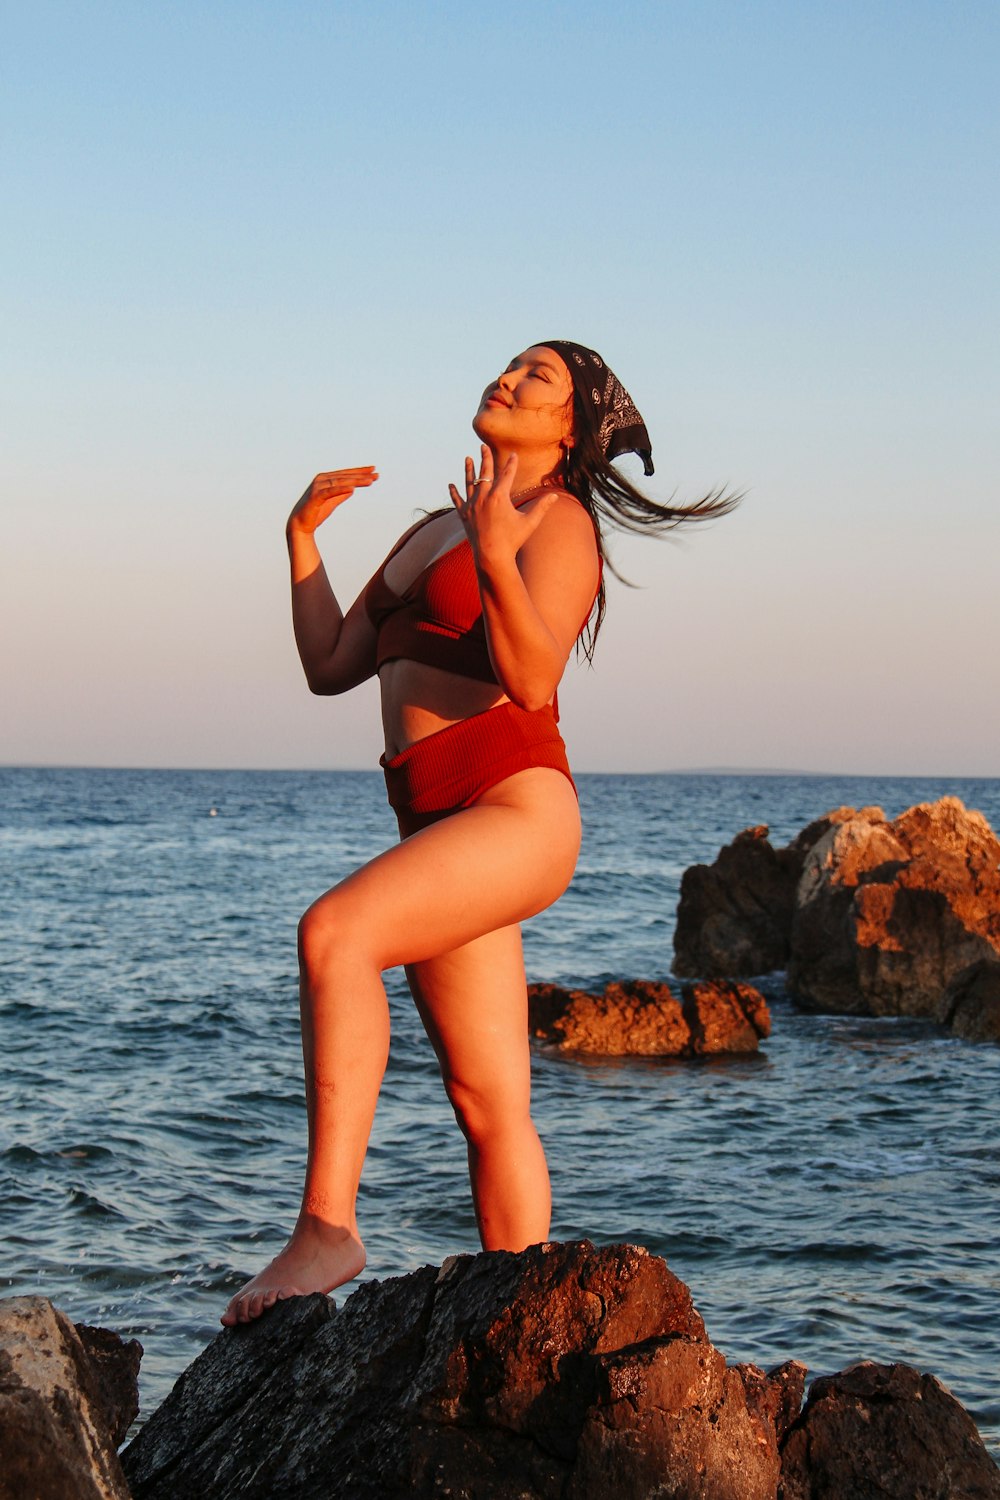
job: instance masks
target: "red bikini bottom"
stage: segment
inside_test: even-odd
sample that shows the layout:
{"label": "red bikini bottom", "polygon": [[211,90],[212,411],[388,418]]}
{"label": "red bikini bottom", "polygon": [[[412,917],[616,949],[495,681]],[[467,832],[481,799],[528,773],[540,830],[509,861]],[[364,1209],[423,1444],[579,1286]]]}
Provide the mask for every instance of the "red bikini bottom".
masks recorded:
{"label": "red bikini bottom", "polygon": [[526,711],[509,701],[442,729],[418,741],[390,759],[381,756],[389,804],[406,823],[410,831],[451,812],[471,806],[489,788],[520,771],[534,766],[560,770],[573,783],[565,748],[551,704],[536,711]]}

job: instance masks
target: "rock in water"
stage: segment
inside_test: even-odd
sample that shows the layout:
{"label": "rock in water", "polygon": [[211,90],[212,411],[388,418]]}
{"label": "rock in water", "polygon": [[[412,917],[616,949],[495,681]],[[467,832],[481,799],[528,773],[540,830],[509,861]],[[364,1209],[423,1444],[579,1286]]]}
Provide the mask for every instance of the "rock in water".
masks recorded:
{"label": "rock in water", "polygon": [[868,1500],[1000,1500],[1000,1473],[984,1446],[973,1421],[957,1400],[934,1378],[905,1365],[883,1365],[865,1361],[837,1375],[815,1380],[806,1407],[783,1443],[781,1500]]}
{"label": "rock in water", "polygon": [[679,1002],[664,983],[634,980],[608,984],[601,995],[548,984],[528,985],[530,1034],[563,1050],[605,1055],[692,1057],[724,1053],[744,1054],[757,1051],[760,1038],[770,1035],[770,1014],[764,997],[750,986],[730,981],[710,981],[682,987],[683,1002]]}
{"label": "rock in water", "polygon": [[451,1496],[453,1500],[642,1500],[653,1494],[709,1500],[773,1500],[779,1480],[778,1434],[795,1380],[742,1367],[730,1368],[709,1342],[687,1290],[661,1260],[632,1245],[597,1249],[583,1242],[466,1256],[392,1280],[364,1284],[334,1317],[327,1299],[316,1297],[283,1302],[257,1323],[223,1332],[181,1379],[123,1456],[135,1500],[297,1500]]}
{"label": "rock in water", "polygon": [[981,814],[967,811],[959,800],[948,796],[933,804],[919,804],[888,823],[875,808],[834,824],[808,851],[799,885],[787,982],[797,1001],[810,1009],[840,1013],[937,1016],[949,983],[972,963],[1000,955],[1000,843]]}
{"label": "rock in water", "polygon": [[914,1015],[953,1020],[958,1034],[977,1039],[996,1039],[998,1022],[986,977],[964,991],[961,1003],[944,999],[951,983],[974,964],[1000,962],[1000,842],[980,813],[967,811],[958,799],[948,797],[918,805],[889,822],[880,808],[838,808],[806,827],[786,849],[772,849],[765,828],[748,829],[722,850],[712,866],[692,866],[683,876],[676,928],[674,972],[680,975],[741,976],[787,966],[787,987],[805,1009],[845,1014]]}
{"label": "rock in water", "polygon": [[130,1500],[104,1407],[102,1390],[85,1348],[71,1322],[44,1297],[23,1297],[0,1300],[0,1500]]}
{"label": "rock in water", "polygon": [[767,839],[768,827],[762,826],[744,830],[720,852],[714,864],[690,866],[683,874],[675,934],[673,972],[680,977],[734,977],[758,975],[786,967],[796,891],[805,853],[795,845],[776,850]]}

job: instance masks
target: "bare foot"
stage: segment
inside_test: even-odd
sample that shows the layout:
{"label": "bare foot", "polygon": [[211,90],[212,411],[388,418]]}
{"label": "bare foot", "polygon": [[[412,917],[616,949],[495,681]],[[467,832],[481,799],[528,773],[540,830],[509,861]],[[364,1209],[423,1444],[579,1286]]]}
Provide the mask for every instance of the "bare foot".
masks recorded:
{"label": "bare foot", "polygon": [[220,1321],[225,1327],[252,1321],[280,1300],[318,1292],[326,1293],[356,1277],[365,1266],[366,1259],[364,1247],[358,1238],[345,1228],[330,1225],[302,1214],[287,1245],[264,1270],[246,1284],[231,1300]]}

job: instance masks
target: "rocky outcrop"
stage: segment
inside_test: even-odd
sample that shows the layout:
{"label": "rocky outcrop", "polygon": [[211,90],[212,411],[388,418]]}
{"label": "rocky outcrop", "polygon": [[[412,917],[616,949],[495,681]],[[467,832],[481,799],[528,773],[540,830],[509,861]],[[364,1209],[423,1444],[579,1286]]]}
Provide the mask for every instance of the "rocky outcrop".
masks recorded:
{"label": "rocky outcrop", "polygon": [[638,980],[609,984],[600,995],[549,984],[528,985],[530,1034],[563,1050],[610,1055],[690,1057],[722,1053],[757,1052],[760,1039],[770,1035],[770,1016],[764,996],[748,985],[723,980],[682,986],[682,1001],[678,1001],[664,983]]}
{"label": "rocky outcrop", "polygon": [[[135,1381],[141,1349],[134,1341],[128,1346],[104,1330],[84,1329],[82,1339],[70,1321],[43,1297],[23,1297],[0,1300],[0,1500],[129,1500],[129,1494],[115,1449],[138,1408]],[[97,1358],[105,1374],[96,1369],[84,1343],[92,1350],[101,1345]],[[126,1370],[133,1369],[130,1392]]]}
{"label": "rocky outcrop", "polygon": [[[1000,960],[1000,843],[982,815],[967,811],[958,799],[947,796],[936,803],[917,805],[890,822],[879,808],[838,808],[808,827],[786,849],[772,850],[764,828],[748,830],[722,851],[713,867],[696,866],[685,874],[678,917],[675,972],[741,975],[787,965],[788,989],[803,1008],[836,1013],[941,1016],[950,984],[974,964]],[[963,1006],[954,1008],[969,1036],[978,1029]],[[769,903],[768,919],[760,910]]]}
{"label": "rocky outcrop", "polygon": [[806,1407],[783,1444],[780,1500],[846,1500],[850,1497],[893,1500],[997,1500],[1000,1495],[1000,1472],[986,1451],[973,1421],[958,1402],[936,1379],[905,1365],[883,1365],[865,1361],[841,1373],[814,1381]]}
{"label": "rocky outcrop", "polygon": [[729,1365],[709,1341],[687,1289],[660,1259],[633,1245],[596,1248],[583,1242],[461,1257],[384,1283],[367,1283],[339,1311],[319,1295],[280,1303],[259,1322],[221,1333],[184,1375],[123,1456],[135,1500],[306,1500],[329,1495],[344,1500],[644,1500],[655,1495],[680,1500],[944,1500],[1000,1497],[1000,1478],[969,1416],[936,1380],[906,1366],[864,1364],[815,1382],[803,1410],[805,1366],[792,1360],[768,1374],[751,1365]]}
{"label": "rocky outcrop", "polygon": [[631,1245],[597,1249],[583,1242],[463,1257],[386,1282],[364,1284],[334,1317],[329,1301],[318,1296],[281,1303],[259,1323],[223,1332],[181,1379],[123,1456],[135,1500],[230,1500],[306,1500],[322,1493],[353,1500],[451,1495],[456,1500],[608,1500],[644,1500],[653,1494],[714,1500],[774,1500],[779,1476],[778,1446],[803,1369],[789,1366],[769,1377],[752,1367],[730,1366],[709,1341],[687,1290],[661,1260]]}
{"label": "rocky outcrop", "polygon": [[786,968],[796,889],[804,857],[795,846],[776,850],[768,840],[766,825],[746,829],[721,851],[713,865],[694,865],[683,873],[677,918],[673,972],[680,977],[732,977],[757,975]]}
{"label": "rocky outcrop", "polygon": [[936,804],[919,804],[889,823],[874,809],[833,826],[808,852],[798,888],[787,984],[800,1003],[815,1010],[882,1015],[910,1014],[937,1017],[948,984],[975,961],[1000,955],[1000,843],[981,814],[967,811],[956,798],[944,798]]}

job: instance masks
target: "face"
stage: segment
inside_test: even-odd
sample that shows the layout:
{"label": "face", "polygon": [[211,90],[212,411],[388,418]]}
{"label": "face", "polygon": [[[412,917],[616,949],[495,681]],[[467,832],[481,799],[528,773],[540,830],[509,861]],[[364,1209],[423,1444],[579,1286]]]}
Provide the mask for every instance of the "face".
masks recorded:
{"label": "face", "polygon": [[554,351],[544,346],[533,346],[514,358],[503,373],[485,389],[473,425],[474,429],[484,442],[505,447],[541,447],[564,448],[572,443],[572,381],[565,363]]}

